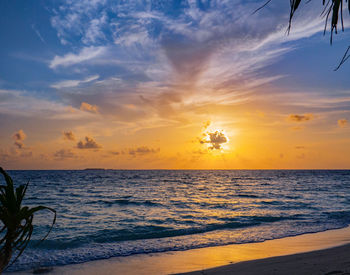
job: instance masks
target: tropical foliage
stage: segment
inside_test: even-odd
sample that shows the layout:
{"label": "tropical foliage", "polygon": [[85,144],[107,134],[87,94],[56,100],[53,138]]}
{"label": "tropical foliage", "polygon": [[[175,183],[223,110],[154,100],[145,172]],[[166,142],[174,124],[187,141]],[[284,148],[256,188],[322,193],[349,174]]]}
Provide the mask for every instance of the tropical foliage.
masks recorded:
{"label": "tropical foliage", "polygon": [[27,246],[31,238],[34,228],[33,224],[34,214],[39,211],[44,210],[48,210],[54,213],[54,217],[50,229],[41,241],[43,241],[47,237],[56,221],[56,212],[54,209],[44,206],[38,206],[31,208],[26,206],[22,206],[22,202],[27,190],[29,181],[26,185],[20,185],[19,187],[15,188],[11,178],[0,166],[0,172],[5,178],[6,185],[0,185],[0,219],[2,226],[0,230],[0,273],[8,266],[13,254],[15,256],[11,263],[12,265],[23,252]]}
{"label": "tropical foliage", "polygon": [[[338,26],[340,21],[341,28],[344,32],[344,25],[343,14],[347,9],[350,15],[350,0],[322,0],[322,4],[324,8],[321,15],[325,18],[325,22],[324,33],[325,35],[329,22],[330,24],[330,33],[331,31],[330,40],[331,45],[333,41],[333,34],[338,32]],[[300,6],[302,0],[290,0],[290,10],[289,23],[287,31],[289,34],[291,27],[293,18],[295,13]],[[349,46],[337,68],[334,70],[338,70],[350,57],[350,46]],[[270,3],[273,0],[268,0],[259,8],[254,12],[258,11]],[[312,0],[303,0],[307,3]]]}

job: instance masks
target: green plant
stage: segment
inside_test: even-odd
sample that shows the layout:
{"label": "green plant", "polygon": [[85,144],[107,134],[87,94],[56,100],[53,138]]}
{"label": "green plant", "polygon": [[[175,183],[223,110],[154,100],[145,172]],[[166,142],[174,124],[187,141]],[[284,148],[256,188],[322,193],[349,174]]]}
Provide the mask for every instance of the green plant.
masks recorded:
{"label": "green plant", "polygon": [[[350,0],[322,0],[322,4],[324,8],[322,14],[321,14],[325,19],[324,36],[327,29],[327,25],[330,20],[330,33],[331,31],[330,40],[331,45],[333,41],[333,35],[334,31],[337,35],[338,29],[338,24],[340,19],[341,27],[344,32],[344,28],[343,11],[348,9],[350,15]],[[300,6],[301,0],[290,0],[290,11],[289,22],[287,30],[287,33],[289,33],[291,28],[293,18],[295,13]],[[350,57],[350,45],[345,52],[339,64],[335,70],[338,70]],[[260,7],[253,13],[255,13],[263,8],[269,4],[273,0],[268,0]],[[305,0],[306,4],[312,0]]]}
{"label": "green plant", "polygon": [[33,219],[36,212],[43,210],[48,210],[54,213],[54,217],[50,229],[40,242],[46,239],[56,221],[56,212],[54,209],[44,206],[39,206],[31,208],[21,205],[26,192],[29,182],[25,185],[21,185],[15,189],[11,178],[0,166],[0,172],[4,177],[7,185],[0,185],[0,220],[2,224],[2,227],[0,231],[0,273],[8,266],[14,253],[17,253],[14,260],[10,263],[13,264],[23,252],[30,240],[33,232]]}

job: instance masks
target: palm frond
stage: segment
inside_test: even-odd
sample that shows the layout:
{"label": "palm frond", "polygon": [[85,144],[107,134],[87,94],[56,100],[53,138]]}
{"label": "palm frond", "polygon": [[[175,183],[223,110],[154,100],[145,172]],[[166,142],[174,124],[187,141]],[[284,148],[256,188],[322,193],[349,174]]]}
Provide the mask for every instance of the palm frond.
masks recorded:
{"label": "palm frond", "polygon": [[[339,20],[343,32],[345,30],[344,25],[343,12],[347,9],[350,15],[350,0],[328,0],[326,3],[326,0],[322,0],[322,4],[324,8],[321,14],[325,19],[324,32],[324,36],[326,33],[329,20],[330,22],[330,43],[333,44],[333,33],[338,34],[338,30]],[[287,33],[289,34],[292,26],[292,21],[294,17],[295,13],[300,6],[302,0],[290,0],[290,12],[288,25],[287,29]],[[343,57],[341,61],[335,70],[335,71],[339,69],[350,57],[350,45]],[[260,10],[270,3],[272,0],[266,1],[265,3],[256,10],[255,10],[253,14]],[[310,0],[305,0],[306,4],[312,1]]]}
{"label": "palm frond", "polygon": [[[33,220],[36,213],[43,210],[47,210],[53,213],[54,215],[50,228],[44,237],[40,240],[38,244],[45,240],[51,231],[56,221],[56,211],[50,207],[42,206],[38,206],[31,208],[22,205],[23,199],[25,196],[29,183],[20,186],[15,189],[11,178],[0,166],[0,173],[5,177],[6,185],[0,185],[0,220],[3,224],[0,233],[5,235],[0,240],[1,249],[0,250],[0,273],[7,265],[7,267],[13,264],[22,254],[29,242],[33,233]],[[9,264],[13,252],[17,253],[13,261]]]}

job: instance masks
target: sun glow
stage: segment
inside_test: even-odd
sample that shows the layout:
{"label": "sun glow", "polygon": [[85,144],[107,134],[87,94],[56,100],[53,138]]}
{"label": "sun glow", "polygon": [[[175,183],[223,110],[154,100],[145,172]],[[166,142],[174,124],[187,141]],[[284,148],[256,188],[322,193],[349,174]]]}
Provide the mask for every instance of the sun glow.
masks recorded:
{"label": "sun glow", "polygon": [[221,151],[228,150],[229,148],[229,144],[230,140],[226,131],[221,128],[215,126],[210,122],[206,122],[205,125],[204,129],[202,133],[202,138],[200,139],[200,143],[206,145],[208,150],[215,151]]}

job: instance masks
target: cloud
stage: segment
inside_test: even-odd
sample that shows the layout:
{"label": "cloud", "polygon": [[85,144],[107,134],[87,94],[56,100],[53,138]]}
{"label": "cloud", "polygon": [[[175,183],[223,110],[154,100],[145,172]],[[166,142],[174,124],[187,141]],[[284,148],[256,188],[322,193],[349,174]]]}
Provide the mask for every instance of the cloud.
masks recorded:
{"label": "cloud", "polygon": [[[81,84],[80,80],[69,80],[52,84],[57,88],[65,88],[62,96],[67,104],[77,107],[83,101],[93,102],[99,106],[100,115],[119,121],[128,121],[145,120],[151,117],[160,123],[189,122],[187,113],[196,113],[195,109],[210,104],[227,105],[255,99],[250,94],[259,87],[283,77],[279,75],[266,75],[262,68],[276,61],[279,57],[292,49],[292,45],[283,42],[294,40],[310,35],[309,29],[306,34],[298,23],[294,24],[291,36],[286,36],[283,23],[287,23],[288,4],[278,1],[254,16],[250,14],[260,5],[251,1],[184,1],[174,9],[171,1],[127,1],[115,3],[109,0],[79,1],[63,0],[55,11],[51,22],[62,42],[74,46],[75,51],[54,57],[50,64],[52,68],[63,66],[67,67],[79,63],[85,63],[79,69],[89,75],[96,73],[96,66],[107,66],[101,73],[103,79],[87,85],[87,89],[74,89]],[[131,103],[137,107],[133,110],[124,107]],[[114,74],[109,79],[104,78],[104,72]],[[135,104],[134,99],[137,95],[143,102]],[[317,18],[312,22],[313,26],[322,19]],[[310,11],[317,13],[311,6]]]}
{"label": "cloud", "polygon": [[69,149],[63,149],[56,151],[53,155],[55,159],[59,160],[72,159],[78,157]]}
{"label": "cloud", "polygon": [[25,145],[24,144],[22,141],[15,141],[14,144],[18,149],[20,149],[24,148]]}
{"label": "cloud", "polygon": [[98,113],[98,107],[96,105],[92,105],[88,103],[84,102],[82,102],[80,108],[80,110],[85,111],[87,111],[93,113]]}
{"label": "cloud", "polygon": [[16,141],[21,141],[25,140],[27,136],[26,135],[23,130],[19,130],[19,131],[14,133],[13,135],[13,139],[18,140]]}
{"label": "cloud", "polygon": [[46,44],[46,42],[44,38],[42,36],[38,30],[33,23],[31,26],[33,30],[41,41]]}
{"label": "cloud", "polygon": [[99,75],[93,75],[91,76],[81,80],[67,80],[58,82],[51,85],[51,87],[57,89],[74,87],[80,86],[79,85],[84,83],[88,83],[92,81],[97,80],[99,77]]}
{"label": "cloud", "polygon": [[102,30],[101,30],[103,26],[107,23],[107,16],[104,12],[99,18],[95,18],[91,20],[82,41],[86,44],[94,44],[98,42],[98,41],[102,41],[106,39],[106,38]]}
{"label": "cloud", "polygon": [[[108,22],[104,5],[108,4],[106,0],[81,0],[73,1],[67,0],[69,1],[62,1],[58,9],[54,11],[54,15],[51,19],[51,26],[57,30],[57,35],[63,45],[71,44],[69,40],[72,36],[78,36],[80,41],[81,41],[85,44],[92,44],[102,42],[105,38],[102,29]],[[110,7],[109,14],[111,14],[114,9],[113,3],[109,3]]]}
{"label": "cloud", "polygon": [[[68,106],[56,101],[39,98],[28,91],[8,90],[4,90],[0,89],[0,114],[13,117],[17,119],[19,116],[22,119],[28,118],[31,122],[38,121],[33,119],[33,118],[41,120],[62,119],[66,120],[79,119],[87,118],[89,115],[83,112],[67,112]],[[0,120],[0,126],[4,126],[3,121],[4,120]]]}
{"label": "cloud", "polygon": [[94,47],[90,46],[92,47],[87,47],[83,48],[80,52],[76,54],[72,53],[69,53],[63,56],[58,56],[56,55],[50,63],[49,66],[52,69],[54,69],[61,66],[62,67],[66,67],[83,62],[93,59],[104,53],[105,49],[105,47]]}
{"label": "cloud", "polygon": [[209,120],[205,122],[203,126],[203,130],[205,130],[213,123]]}
{"label": "cloud", "polygon": [[288,116],[288,120],[295,122],[303,122],[312,120],[314,118],[313,114],[305,114],[301,115],[295,114],[291,114]]}
{"label": "cloud", "polygon": [[20,155],[20,157],[29,158],[33,156],[33,152],[31,151],[27,152],[22,152]]}
{"label": "cloud", "polygon": [[65,140],[74,141],[75,141],[75,137],[72,131],[65,131],[67,132],[63,132],[63,137]]}
{"label": "cloud", "polygon": [[346,119],[339,119],[337,122],[339,127],[343,128],[347,126],[348,122],[348,120]]}
{"label": "cloud", "polygon": [[15,140],[14,145],[19,149],[23,149],[25,145],[24,144],[23,142],[26,138],[27,137],[23,130],[18,130],[20,131],[15,132],[12,137]]}
{"label": "cloud", "polygon": [[77,144],[77,148],[80,149],[100,149],[102,146],[98,144],[97,143],[94,139],[86,136],[85,138],[85,142],[83,141],[79,141]]}
{"label": "cloud", "polygon": [[156,149],[150,148],[146,146],[142,146],[134,149],[129,149],[129,154],[134,156],[138,155],[142,155],[153,154],[158,152],[161,150],[158,148]]}
{"label": "cloud", "polygon": [[219,131],[214,131],[216,132],[207,132],[205,135],[207,136],[203,139],[200,139],[200,143],[202,144],[206,144],[205,143],[210,145],[209,149],[213,150],[216,149],[218,150],[222,148],[222,144],[227,143],[228,141],[228,139],[223,132]]}

